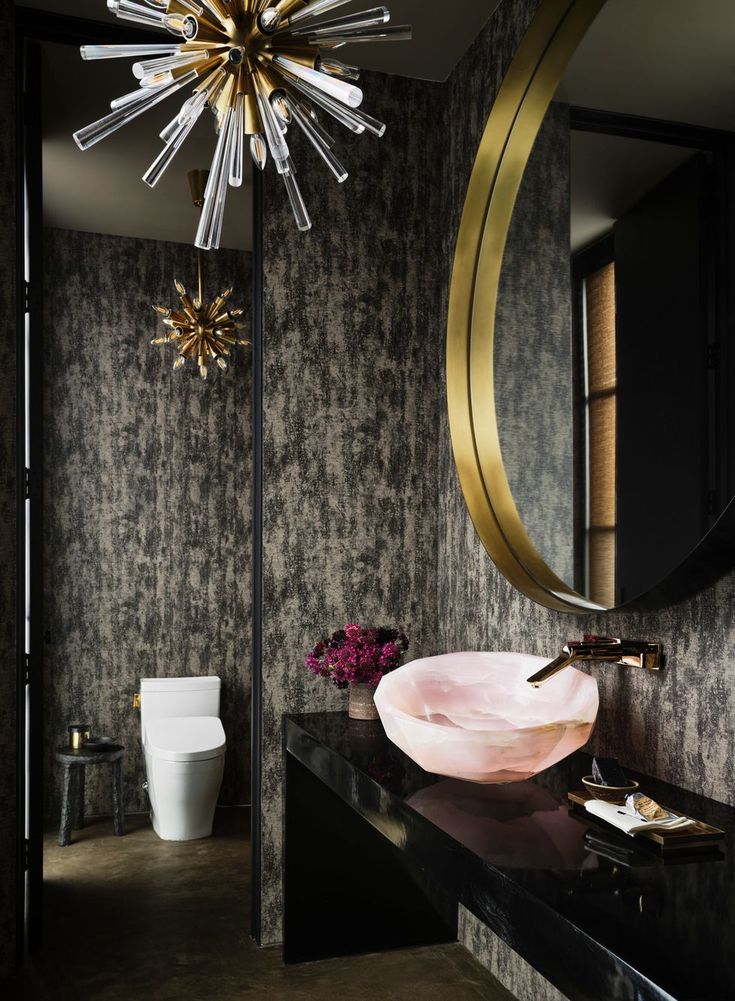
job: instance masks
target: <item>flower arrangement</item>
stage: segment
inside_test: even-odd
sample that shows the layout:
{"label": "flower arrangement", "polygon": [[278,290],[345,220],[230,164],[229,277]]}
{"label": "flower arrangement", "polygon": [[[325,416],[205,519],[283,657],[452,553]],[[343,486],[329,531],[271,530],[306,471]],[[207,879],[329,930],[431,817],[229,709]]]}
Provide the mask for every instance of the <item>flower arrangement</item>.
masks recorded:
{"label": "flower arrangement", "polygon": [[408,637],[398,630],[384,627],[364,627],[357,624],[348,624],[342,629],[335,631],[329,639],[320,640],[306,658],[305,665],[313,674],[330,679],[337,688],[344,689],[351,684],[366,684],[376,688],[383,676],[398,667],[402,656],[409,647]]}

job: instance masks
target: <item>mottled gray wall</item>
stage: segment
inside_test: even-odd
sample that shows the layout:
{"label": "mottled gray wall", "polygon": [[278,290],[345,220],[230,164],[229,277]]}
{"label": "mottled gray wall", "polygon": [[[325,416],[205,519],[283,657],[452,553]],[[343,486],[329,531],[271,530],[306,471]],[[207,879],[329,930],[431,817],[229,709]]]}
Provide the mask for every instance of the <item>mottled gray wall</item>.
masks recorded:
{"label": "mottled gray wall", "polygon": [[263,920],[265,941],[278,941],[281,927],[281,717],[284,712],[344,708],[347,695],[310,676],[302,665],[305,653],[321,635],[350,621],[401,625],[411,636],[411,657],[436,651],[436,504],[435,461],[446,291],[431,263],[444,244],[441,173],[444,151],[429,138],[441,141],[431,94],[441,97],[442,86],[367,74],[364,79],[367,110],[390,123],[385,138],[353,137],[340,128],[337,151],[352,174],[338,187],[303,142],[294,141],[294,157],[315,228],[306,236],[296,232],[281,181],[268,171],[265,201],[264,433],[263,830],[264,866]]}
{"label": "mottled gray wall", "polygon": [[570,135],[568,106],[554,102],[550,108],[536,140],[514,209],[501,271],[495,327],[494,378],[497,421],[503,460],[517,510],[535,547],[562,580],[574,584],[574,432],[573,423],[570,252]]}
{"label": "mottled gray wall", "polygon": [[12,3],[2,3],[0,7],[0,50],[4,54],[0,64],[0,233],[0,331],[2,362],[0,369],[0,727],[0,979],[10,973],[15,960],[16,850],[16,829],[18,805],[16,799],[16,456],[15,438],[16,420],[15,365],[16,361],[15,234],[15,106],[14,15]]}
{"label": "mottled gray wall", "polygon": [[500,938],[490,931],[486,925],[478,920],[464,907],[460,905],[458,934],[459,940],[485,967],[489,969],[517,1001],[565,1001],[565,996],[524,961]]}
{"label": "mottled gray wall", "polygon": [[[45,644],[46,807],[56,813],[60,780],[52,751],[65,737],[66,725],[83,717],[97,733],[113,736],[126,746],[125,806],[128,811],[147,810],[138,713],[131,706],[141,676],[218,675],[223,681],[222,716],[228,742],[222,803],[249,802],[251,518],[251,368],[249,348],[239,348],[233,366],[224,375],[215,367],[205,383],[190,362],[181,372],[173,373],[174,350],[149,345],[162,328],[149,304],[175,305],[174,277],[195,288],[196,252],[188,245],[50,229],[45,231],[44,322],[44,545]],[[233,304],[249,306],[251,299],[250,255],[222,250],[206,256],[205,289],[213,294],[234,283]],[[87,805],[89,813],[110,811],[108,782],[90,775]]]}

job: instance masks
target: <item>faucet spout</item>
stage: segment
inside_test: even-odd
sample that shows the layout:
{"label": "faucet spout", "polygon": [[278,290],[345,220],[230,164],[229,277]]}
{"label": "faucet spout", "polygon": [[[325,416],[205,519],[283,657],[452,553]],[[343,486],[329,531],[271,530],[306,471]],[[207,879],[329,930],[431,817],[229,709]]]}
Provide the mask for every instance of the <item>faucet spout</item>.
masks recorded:
{"label": "faucet spout", "polygon": [[586,661],[610,662],[622,666],[640,667],[652,671],[659,671],[663,666],[664,661],[661,644],[644,641],[632,641],[609,637],[586,636],[580,641],[571,641],[567,643],[558,657],[527,679],[532,686],[539,687],[563,670],[577,662]]}

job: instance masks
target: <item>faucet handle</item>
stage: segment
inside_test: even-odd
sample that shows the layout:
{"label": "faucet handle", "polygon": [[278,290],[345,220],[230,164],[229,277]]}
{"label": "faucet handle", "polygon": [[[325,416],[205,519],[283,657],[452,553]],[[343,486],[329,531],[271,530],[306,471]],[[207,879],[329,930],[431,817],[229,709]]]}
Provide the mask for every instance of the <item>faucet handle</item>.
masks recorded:
{"label": "faucet handle", "polygon": [[581,640],[574,640],[568,641],[564,649],[570,653],[578,653],[584,650],[590,649],[603,650],[612,650],[622,647],[623,642],[619,637],[599,636],[591,634],[585,634]]}
{"label": "faucet handle", "polygon": [[586,635],[582,642],[570,644],[570,652],[575,653],[579,659],[580,654],[589,654],[591,660],[598,659],[611,660],[615,659],[617,663],[627,666],[639,666],[648,670],[659,671],[664,665],[664,659],[662,646],[661,642],[655,642]]}

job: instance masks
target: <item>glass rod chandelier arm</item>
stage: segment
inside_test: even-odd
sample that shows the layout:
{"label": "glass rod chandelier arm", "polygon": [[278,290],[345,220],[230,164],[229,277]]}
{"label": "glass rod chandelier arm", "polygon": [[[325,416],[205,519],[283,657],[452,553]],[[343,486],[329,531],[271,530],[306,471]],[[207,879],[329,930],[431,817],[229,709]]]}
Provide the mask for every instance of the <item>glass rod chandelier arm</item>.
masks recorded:
{"label": "glass rod chandelier arm", "polygon": [[347,44],[387,41],[412,41],[412,27],[408,25],[385,26],[358,30],[353,34],[346,30],[334,35],[329,34],[319,37],[312,35],[307,36],[308,44],[319,45],[326,48],[337,47]]}
{"label": "glass rod chandelier arm", "polygon": [[168,143],[178,132],[179,127],[182,123],[179,111],[175,116],[164,128],[159,135],[164,143]]}
{"label": "glass rod chandelier arm", "polygon": [[282,175],[297,227],[301,232],[305,232],[311,229],[312,224],[301,192],[292,169],[282,174]]}
{"label": "glass rod chandelier arm", "polygon": [[196,71],[191,71],[169,86],[149,92],[146,99],[138,102],[131,106],[117,110],[73,134],[80,149],[85,150],[112,134],[135,118],[191,82],[196,78]]}
{"label": "glass rod chandelier arm", "polygon": [[321,138],[325,145],[329,148],[333,148],[335,144],[335,140],[320,123],[317,117],[312,105],[302,97],[297,100],[298,106],[306,117],[308,117],[313,128]]}
{"label": "glass rod chandelier arm", "polygon": [[244,118],[244,104],[245,96],[242,92],[236,95],[235,112],[235,137],[232,149],[229,182],[232,187],[241,187],[243,182],[244,138],[245,123]]}
{"label": "glass rod chandelier arm", "polygon": [[173,42],[171,43],[133,45],[129,44],[111,45],[81,45],[80,52],[83,60],[87,61],[120,58],[144,58],[159,55],[174,55],[181,51],[182,45]]}
{"label": "glass rod chandelier arm", "polygon": [[352,84],[329,75],[302,65],[282,55],[274,55],[273,59],[274,63],[318,90],[352,108],[357,108],[363,102],[363,91]]}
{"label": "glass rod chandelier arm", "polygon": [[183,34],[183,26],[184,18],[178,15],[169,15],[163,10],[154,9],[141,3],[137,3],[132,0],[107,0],[107,8],[120,19],[173,31]]}
{"label": "glass rod chandelier arm", "polygon": [[292,27],[288,30],[293,36],[311,35],[320,36],[329,32],[340,33],[345,30],[354,30],[370,28],[385,25],[390,21],[390,11],[383,6],[329,20],[312,25],[308,24],[300,27]]}
{"label": "glass rod chandelier arm", "polygon": [[134,77],[141,80],[150,74],[191,65],[208,60],[211,56],[207,50],[198,50],[194,52],[178,53],[174,55],[137,62],[133,64],[132,70]]}
{"label": "glass rod chandelier arm", "polygon": [[313,1],[294,13],[288,16],[286,23],[290,26],[298,25],[327,13],[332,10],[344,5],[349,0],[311,0]]}
{"label": "glass rod chandelier arm", "polygon": [[225,84],[228,77],[227,72],[221,67],[217,67],[196,86],[192,95],[182,107],[181,114],[186,115],[191,107],[195,105],[201,94],[204,94],[205,103],[211,107],[214,103],[218,94]]}
{"label": "glass rod chandelier arm", "polygon": [[277,119],[263,88],[259,74],[254,76],[255,84],[255,93],[257,105],[264,128],[269,150],[279,173],[283,173],[287,168],[289,157],[289,149]]}
{"label": "glass rod chandelier arm", "polygon": [[110,103],[111,109],[118,110],[138,103],[147,98],[157,89],[162,89],[167,84],[163,84],[158,88],[139,88],[120,97],[113,99]]}
{"label": "glass rod chandelier arm", "polygon": [[221,126],[204,196],[204,203],[195,242],[196,247],[204,250],[217,249],[219,244],[217,235],[221,228],[221,222],[229,177],[231,153],[231,140],[233,133],[232,125],[234,112],[232,106],[228,106]]}
{"label": "glass rod chandelier arm", "polygon": [[386,131],[386,125],[373,117],[358,109],[350,109],[345,107],[301,81],[299,81],[302,90],[310,99],[319,104],[326,110],[353,131],[360,133],[366,130],[380,139]]}
{"label": "glass rod chandelier arm", "polygon": [[143,176],[143,181],[151,187],[155,187],[158,182],[198,120],[203,109],[202,105],[197,113],[178,125],[177,129],[168,140],[164,148]]}
{"label": "glass rod chandelier arm", "polygon": [[365,130],[365,126],[356,119],[352,111],[339,102],[333,100],[326,95],[312,87],[302,80],[286,73],[286,79],[291,85],[329,114],[341,124],[356,134],[362,134]]}
{"label": "glass rod chandelier arm", "polygon": [[160,138],[167,142],[177,131],[179,125],[183,124],[193,116],[199,117],[206,104],[207,98],[207,91],[199,91],[186,100],[170,123],[164,128],[160,134]]}
{"label": "glass rod chandelier arm", "polygon": [[334,154],[315,128],[312,119],[301,110],[297,103],[286,97],[285,99],[293,118],[335,177],[338,183],[342,183],[348,178],[348,172]]}
{"label": "glass rod chandelier arm", "polygon": [[236,142],[236,131],[237,119],[234,107],[232,107],[227,140],[225,148],[217,192],[217,197],[213,219],[213,235],[210,249],[219,249],[221,242],[226,201],[230,182],[233,148]]}

